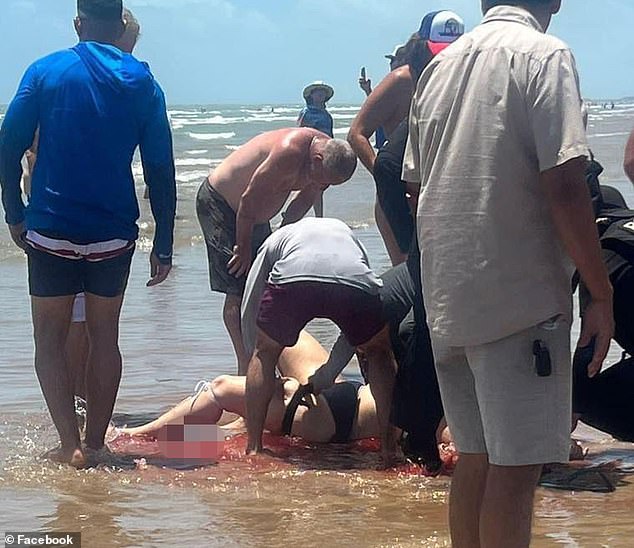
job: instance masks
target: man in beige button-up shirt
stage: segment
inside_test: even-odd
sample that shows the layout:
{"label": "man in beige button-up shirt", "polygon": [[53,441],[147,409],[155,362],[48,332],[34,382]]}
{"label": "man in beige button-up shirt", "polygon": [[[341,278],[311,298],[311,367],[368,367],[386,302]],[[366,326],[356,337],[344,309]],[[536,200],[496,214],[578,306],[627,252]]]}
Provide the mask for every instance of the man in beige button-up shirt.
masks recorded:
{"label": "man in beige button-up shirt", "polygon": [[[484,22],[436,57],[422,74],[412,103],[409,138],[402,179],[422,185],[416,221],[422,256],[422,283],[427,314],[446,417],[461,456],[452,484],[450,522],[454,546],[527,546],[529,542],[533,494],[543,463],[567,460],[571,409],[570,319],[573,262],[593,295],[592,311],[584,319],[580,346],[596,337],[596,351],[588,373],[595,374],[606,355],[613,329],[611,287],[602,261],[584,174],[587,146],[575,60],[565,43],[544,33],[562,0],[482,0]],[[533,351],[550,354],[550,368],[539,367]]]}

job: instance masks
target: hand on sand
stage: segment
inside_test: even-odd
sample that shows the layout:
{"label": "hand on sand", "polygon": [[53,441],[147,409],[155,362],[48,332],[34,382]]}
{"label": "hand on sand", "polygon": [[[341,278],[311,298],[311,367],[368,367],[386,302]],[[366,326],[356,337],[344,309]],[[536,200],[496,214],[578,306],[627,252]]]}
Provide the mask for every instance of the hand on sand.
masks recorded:
{"label": "hand on sand", "polygon": [[227,267],[230,274],[237,278],[239,278],[248,273],[251,263],[250,255],[247,253],[243,254],[240,246],[236,245],[233,249],[233,255],[227,264]]}
{"label": "hand on sand", "polygon": [[145,286],[151,287],[159,284],[163,282],[168,276],[171,270],[172,266],[171,264],[162,264],[153,251],[150,256],[150,279]]}
{"label": "hand on sand", "polygon": [[594,337],[595,341],[594,353],[592,360],[588,366],[588,376],[592,378],[600,371],[604,360],[608,352],[611,340],[614,334],[613,304],[611,298],[603,300],[592,300],[583,315],[581,332],[577,346],[581,349],[589,344]]}
{"label": "hand on sand", "polygon": [[20,223],[16,225],[8,225],[11,237],[13,241],[20,249],[25,250],[27,249],[27,244],[25,240],[25,235],[26,233],[24,223]]}

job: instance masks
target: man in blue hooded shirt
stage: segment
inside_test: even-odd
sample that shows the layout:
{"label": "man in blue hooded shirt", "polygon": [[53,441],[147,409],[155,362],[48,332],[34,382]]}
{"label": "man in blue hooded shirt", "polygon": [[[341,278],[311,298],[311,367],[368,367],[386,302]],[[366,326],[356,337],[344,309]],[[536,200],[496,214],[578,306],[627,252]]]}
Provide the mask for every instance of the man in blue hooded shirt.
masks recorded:
{"label": "man in blue hooded shirt", "polygon": [[[85,291],[90,350],[87,368],[87,397],[86,448],[101,450],[121,378],[121,357],[118,346],[119,315],[138,232],[136,223],[139,213],[131,166],[134,150],[139,146],[152,209],[156,223],[149,286],[164,282],[171,268],[176,195],[171,133],[163,93],[146,66],[113,46],[124,30],[121,0],[78,0],[78,16],[74,22],[80,41],[75,47],[49,55],[29,66],[0,130],[0,180],[5,217],[14,242],[27,253],[35,342],[35,368],[46,402],[61,439],[61,449],[52,456],[75,466],[86,465],[86,455],[81,445],[74,410],[73,391],[65,369],[64,347],[75,293]],[[33,174],[31,195],[25,208],[20,190],[21,158],[39,128],[38,160]]]}

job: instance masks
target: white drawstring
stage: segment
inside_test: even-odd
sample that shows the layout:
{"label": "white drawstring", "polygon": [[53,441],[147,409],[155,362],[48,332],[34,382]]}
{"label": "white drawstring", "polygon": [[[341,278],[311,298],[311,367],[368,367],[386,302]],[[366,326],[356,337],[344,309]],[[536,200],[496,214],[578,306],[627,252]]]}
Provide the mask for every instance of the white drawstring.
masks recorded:
{"label": "white drawstring", "polygon": [[211,389],[209,385],[211,384],[207,381],[201,379],[196,385],[194,389],[194,393],[192,396],[192,400],[190,410],[192,409],[199,396],[204,392]]}

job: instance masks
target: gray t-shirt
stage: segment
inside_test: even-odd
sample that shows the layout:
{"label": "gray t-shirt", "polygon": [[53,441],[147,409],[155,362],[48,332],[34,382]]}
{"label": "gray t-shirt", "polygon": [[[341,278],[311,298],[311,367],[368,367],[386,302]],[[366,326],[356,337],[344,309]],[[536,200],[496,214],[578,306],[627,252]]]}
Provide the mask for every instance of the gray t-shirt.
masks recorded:
{"label": "gray t-shirt", "polygon": [[307,218],[293,224],[282,227],[269,237],[260,248],[248,274],[242,305],[242,327],[244,343],[248,352],[253,350],[255,335],[255,324],[261,295],[266,284],[277,285],[298,282],[318,282],[345,285],[359,289],[374,295],[378,293],[383,284],[380,278],[371,270],[365,249],[347,225],[340,220],[324,218]]}

